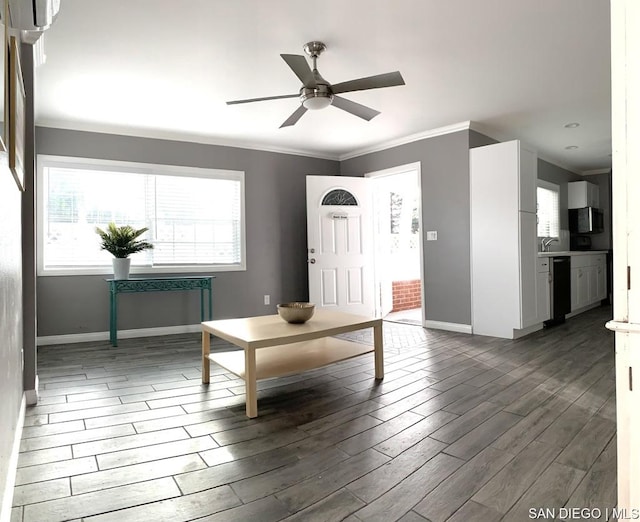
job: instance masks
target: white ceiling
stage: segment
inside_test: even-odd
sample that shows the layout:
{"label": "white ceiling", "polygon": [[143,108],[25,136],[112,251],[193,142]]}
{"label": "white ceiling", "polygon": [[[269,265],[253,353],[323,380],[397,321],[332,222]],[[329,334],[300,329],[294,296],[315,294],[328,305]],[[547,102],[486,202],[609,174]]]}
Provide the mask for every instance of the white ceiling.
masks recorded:
{"label": "white ceiling", "polygon": [[[58,18],[45,35],[46,63],[37,70],[36,117],[37,125],[283,150],[339,159],[433,130],[470,120],[498,139],[520,138],[537,148],[542,157],[581,173],[611,166],[610,55],[609,1],[599,0],[325,0],[318,2],[283,0],[63,0]],[[296,98],[231,106],[224,104],[229,100],[296,93],[301,85],[279,54],[303,54],[302,45],[311,40],[322,40],[328,47],[317,63],[320,72],[331,84],[399,69],[407,85],[352,93],[343,96],[383,112],[369,123],[334,107],[306,113],[294,127],[279,129],[280,124],[299,106]],[[569,129],[563,125],[579,121],[580,127]]]}

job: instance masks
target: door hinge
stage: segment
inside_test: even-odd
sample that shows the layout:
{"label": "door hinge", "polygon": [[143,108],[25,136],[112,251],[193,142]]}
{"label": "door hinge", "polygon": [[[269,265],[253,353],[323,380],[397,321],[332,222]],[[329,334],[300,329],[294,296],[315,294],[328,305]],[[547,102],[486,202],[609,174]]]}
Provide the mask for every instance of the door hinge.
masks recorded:
{"label": "door hinge", "polygon": [[631,288],[631,267],[629,266],[627,266],[627,289],[630,290]]}
{"label": "door hinge", "polygon": [[632,367],[629,367],[629,391],[633,391],[633,380],[632,371]]}

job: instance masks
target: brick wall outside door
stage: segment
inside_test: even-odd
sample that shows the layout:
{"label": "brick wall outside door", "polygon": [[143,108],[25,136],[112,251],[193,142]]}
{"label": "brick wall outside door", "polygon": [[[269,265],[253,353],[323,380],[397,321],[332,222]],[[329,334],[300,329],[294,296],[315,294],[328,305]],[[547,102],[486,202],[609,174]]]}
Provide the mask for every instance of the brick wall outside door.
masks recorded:
{"label": "brick wall outside door", "polygon": [[418,278],[417,280],[401,281],[396,281],[392,282],[393,307],[392,312],[413,309],[421,307],[421,282]]}

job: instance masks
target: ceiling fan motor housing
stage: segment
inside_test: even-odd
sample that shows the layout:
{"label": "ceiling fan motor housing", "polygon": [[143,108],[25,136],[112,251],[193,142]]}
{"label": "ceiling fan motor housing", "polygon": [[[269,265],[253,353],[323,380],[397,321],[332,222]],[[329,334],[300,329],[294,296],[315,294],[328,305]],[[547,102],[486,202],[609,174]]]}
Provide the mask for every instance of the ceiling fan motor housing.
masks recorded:
{"label": "ceiling fan motor housing", "polygon": [[310,110],[318,110],[331,105],[334,96],[329,86],[322,84],[317,84],[315,88],[309,87],[302,87],[300,90],[300,101],[304,107]]}

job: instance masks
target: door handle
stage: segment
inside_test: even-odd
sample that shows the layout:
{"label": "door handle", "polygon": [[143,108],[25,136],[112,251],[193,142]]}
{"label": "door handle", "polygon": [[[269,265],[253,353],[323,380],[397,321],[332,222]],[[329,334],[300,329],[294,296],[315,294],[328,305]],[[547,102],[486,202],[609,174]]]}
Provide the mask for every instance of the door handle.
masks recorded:
{"label": "door handle", "polygon": [[313,258],[312,258],[308,260],[308,263],[313,264],[317,263],[315,262],[317,261]]}

